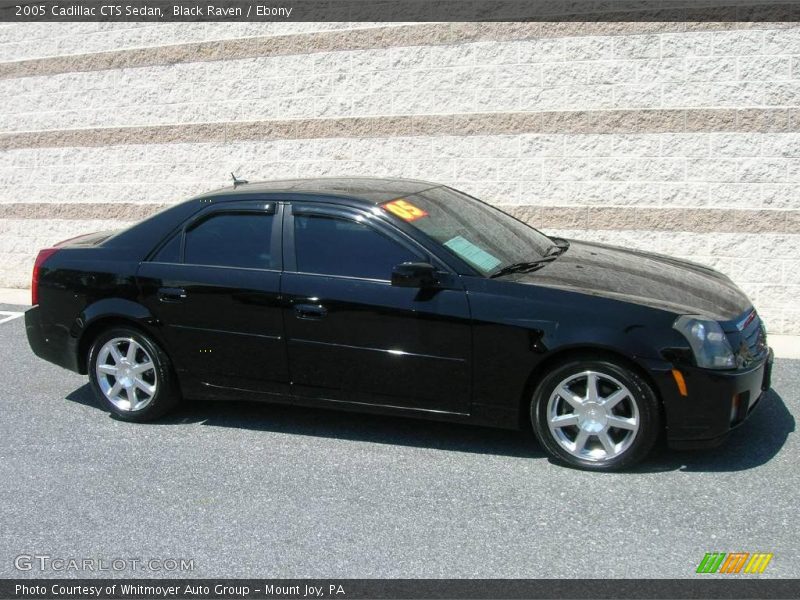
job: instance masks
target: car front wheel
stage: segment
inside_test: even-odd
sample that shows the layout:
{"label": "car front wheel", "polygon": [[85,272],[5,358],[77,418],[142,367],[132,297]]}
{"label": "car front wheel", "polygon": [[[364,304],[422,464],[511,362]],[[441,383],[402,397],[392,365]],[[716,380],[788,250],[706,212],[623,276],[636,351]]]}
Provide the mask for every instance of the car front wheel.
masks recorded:
{"label": "car front wheel", "polygon": [[629,467],[642,459],[649,453],[660,432],[660,408],[657,398],[650,385],[636,372],[618,363],[605,360],[579,359],[562,363],[547,374],[536,388],[531,403],[531,419],[535,434],[548,453],[561,462],[588,470],[617,470]]}
{"label": "car front wheel", "polygon": [[92,387],[104,406],[120,419],[140,422],[149,421],[161,416],[177,404],[179,397],[168,356],[149,337],[135,329],[124,327],[114,327],[99,335],[90,348],[88,359],[88,369]]}

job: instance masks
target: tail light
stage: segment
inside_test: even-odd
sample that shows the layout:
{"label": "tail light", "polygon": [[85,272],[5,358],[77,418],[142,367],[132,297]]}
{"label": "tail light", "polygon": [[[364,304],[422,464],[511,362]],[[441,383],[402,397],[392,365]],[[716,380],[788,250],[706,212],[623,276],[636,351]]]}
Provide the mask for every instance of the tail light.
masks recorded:
{"label": "tail light", "polygon": [[41,268],[44,262],[51,256],[58,251],[58,248],[48,248],[40,250],[35,261],[32,277],[31,294],[32,305],[36,305],[39,304],[39,281]]}

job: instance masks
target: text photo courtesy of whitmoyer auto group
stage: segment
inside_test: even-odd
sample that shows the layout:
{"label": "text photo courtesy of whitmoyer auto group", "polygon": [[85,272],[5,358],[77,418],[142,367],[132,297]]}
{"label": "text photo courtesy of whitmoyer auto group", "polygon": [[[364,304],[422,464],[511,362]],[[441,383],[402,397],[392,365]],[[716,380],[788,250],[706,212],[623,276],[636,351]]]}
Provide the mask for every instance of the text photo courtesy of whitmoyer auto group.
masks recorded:
{"label": "text photo courtesy of whitmoyer auto group", "polygon": [[800,365],[800,0],[207,0],[0,0],[0,600],[220,600],[775,599],[800,597],[800,526],[798,522]]}

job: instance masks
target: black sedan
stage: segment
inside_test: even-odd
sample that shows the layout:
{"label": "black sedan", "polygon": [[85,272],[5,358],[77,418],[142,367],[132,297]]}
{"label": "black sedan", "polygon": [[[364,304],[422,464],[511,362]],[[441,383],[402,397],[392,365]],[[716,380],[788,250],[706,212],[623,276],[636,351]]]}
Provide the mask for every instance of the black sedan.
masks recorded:
{"label": "black sedan", "polygon": [[543,447],[557,460],[586,469],[607,470],[628,467],[645,456],[664,430],[671,447],[706,447],[720,442],[751,413],[769,386],[772,357],[761,321],[747,297],[725,275],[700,265],[660,255],[547,236],[495,208],[449,187],[420,181],[366,178],[298,180],[236,185],[176,205],[124,231],[86,235],[41,251],[36,260],[26,324],[30,346],[39,357],[88,376],[102,404],[119,418],[134,421],[155,420],[184,398],[230,400],[251,399],[465,422],[514,429],[531,427]]}

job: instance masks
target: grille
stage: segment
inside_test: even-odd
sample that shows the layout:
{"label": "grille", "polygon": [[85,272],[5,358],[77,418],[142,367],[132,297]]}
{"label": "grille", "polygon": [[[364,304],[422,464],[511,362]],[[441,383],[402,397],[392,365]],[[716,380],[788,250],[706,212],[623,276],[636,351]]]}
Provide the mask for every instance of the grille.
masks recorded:
{"label": "grille", "polygon": [[741,323],[740,327],[742,338],[743,351],[746,347],[746,352],[742,352],[751,360],[755,360],[759,359],[765,355],[767,351],[766,331],[763,323],[754,309]]}

